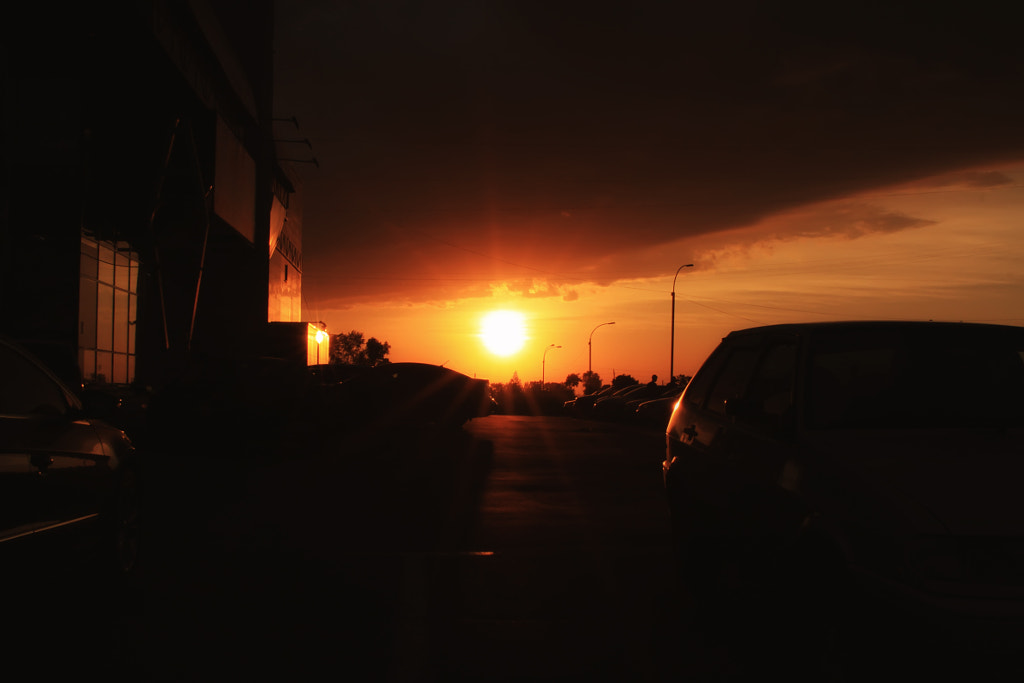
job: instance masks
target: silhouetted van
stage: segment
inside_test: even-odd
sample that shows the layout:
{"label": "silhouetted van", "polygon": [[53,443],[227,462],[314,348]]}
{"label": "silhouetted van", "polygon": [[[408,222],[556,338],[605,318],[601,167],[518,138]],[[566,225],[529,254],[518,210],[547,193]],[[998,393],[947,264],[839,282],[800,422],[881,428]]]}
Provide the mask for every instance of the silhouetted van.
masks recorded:
{"label": "silhouetted van", "polygon": [[663,474],[670,507],[679,572],[688,590],[697,598],[731,596],[749,605],[760,602],[777,620],[761,635],[778,634],[805,649],[834,650],[868,614],[872,631],[891,626],[896,642],[909,642],[915,634],[925,643],[938,631],[952,643],[985,648],[1021,642],[1024,607],[1024,328],[994,325],[918,322],[838,322],[770,326],[733,332],[724,338],[686,388],[669,421]]}

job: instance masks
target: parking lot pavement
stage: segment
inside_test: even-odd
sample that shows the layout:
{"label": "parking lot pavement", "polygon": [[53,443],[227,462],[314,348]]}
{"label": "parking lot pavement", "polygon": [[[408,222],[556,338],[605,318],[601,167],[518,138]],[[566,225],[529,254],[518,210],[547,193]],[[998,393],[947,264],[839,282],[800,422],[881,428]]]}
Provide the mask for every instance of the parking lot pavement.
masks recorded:
{"label": "parking lot pavement", "polygon": [[596,681],[750,680],[752,672],[791,671],[807,654],[798,645],[752,656],[701,622],[674,584],[654,437],[611,426],[550,419],[536,421],[502,416],[455,433],[421,434],[411,441],[396,434],[375,444],[337,442],[295,455],[199,458],[194,454],[154,459],[149,474],[158,481],[150,493],[150,525],[141,606],[106,626],[125,680],[301,680],[336,675],[376,681]]}
{"label": "parking lot pavement", "polygon": [[207,680],[246,677],[264,681],[272,675],[292,680],[319,677],[322,671],[374,671],[365,680],[388,680],[402,621],[410,555],[436,548],[463,500],[466,482],[457,475],[468,456],[466,434],[419,436],[420,449],[411,451],[399,437],[373,445],[323,444],[312,452],[273,454],[157,454],[149,461],[146,554],[141,578],[143,607],[124,629],[125,648],[146,680]]}

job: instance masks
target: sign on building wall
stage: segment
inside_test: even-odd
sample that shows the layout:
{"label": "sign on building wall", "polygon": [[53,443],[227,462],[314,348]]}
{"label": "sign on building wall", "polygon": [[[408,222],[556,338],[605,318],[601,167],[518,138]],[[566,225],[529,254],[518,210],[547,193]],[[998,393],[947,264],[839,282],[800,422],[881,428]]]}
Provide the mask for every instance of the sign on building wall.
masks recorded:
{"label": "sign on building wall", "polygon": [[271,212],[268,308],[268,321],[297,322],[301,320],[302,253],[301,248],[301,213],[294,202],[294,195],[283,192],[281,197],[275,192]]}

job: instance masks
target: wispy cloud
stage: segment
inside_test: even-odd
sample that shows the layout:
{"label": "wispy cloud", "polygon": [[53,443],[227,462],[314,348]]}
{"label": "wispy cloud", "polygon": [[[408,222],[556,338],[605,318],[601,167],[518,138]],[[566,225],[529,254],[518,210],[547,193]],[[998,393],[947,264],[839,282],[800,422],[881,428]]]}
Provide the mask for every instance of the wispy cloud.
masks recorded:
{"label": "wispy cloud", "polygon": [[972,169],[951,173],[943,174],[936,177],[927,179],[911,185],[911,187],[936,188],[946,189],[950,188],[981,189],[1002,187],[1012,185],[1015,181],[1008,173],[1002,170],[987,170]]}
{"label": "wispy cloud", "polygon": [[868,204],[853,203],[849,204],[845,203],[820,212],[803,217],[781,217],[781,221],[803,226],[792,232],[777,234],[776,239],[804,237],[843,237],[854,239],[877,233],[890,233],[935,225],[939,221],[911,216],[904,213]]}

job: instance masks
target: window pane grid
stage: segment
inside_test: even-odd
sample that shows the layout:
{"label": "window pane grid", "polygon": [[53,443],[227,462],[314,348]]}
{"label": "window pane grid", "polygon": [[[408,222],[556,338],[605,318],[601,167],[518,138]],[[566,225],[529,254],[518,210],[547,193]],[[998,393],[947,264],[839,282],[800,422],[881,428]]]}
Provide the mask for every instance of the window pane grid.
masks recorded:
{"label": "window pane grid", "polygon": [[137,287],[139,263],[137,256],[125,242],[114,243],[97,241],[83,235],[82,240],[80,278],[79,356],[84,381],[91,382],[129,383],[134,379],[137,305]]}

